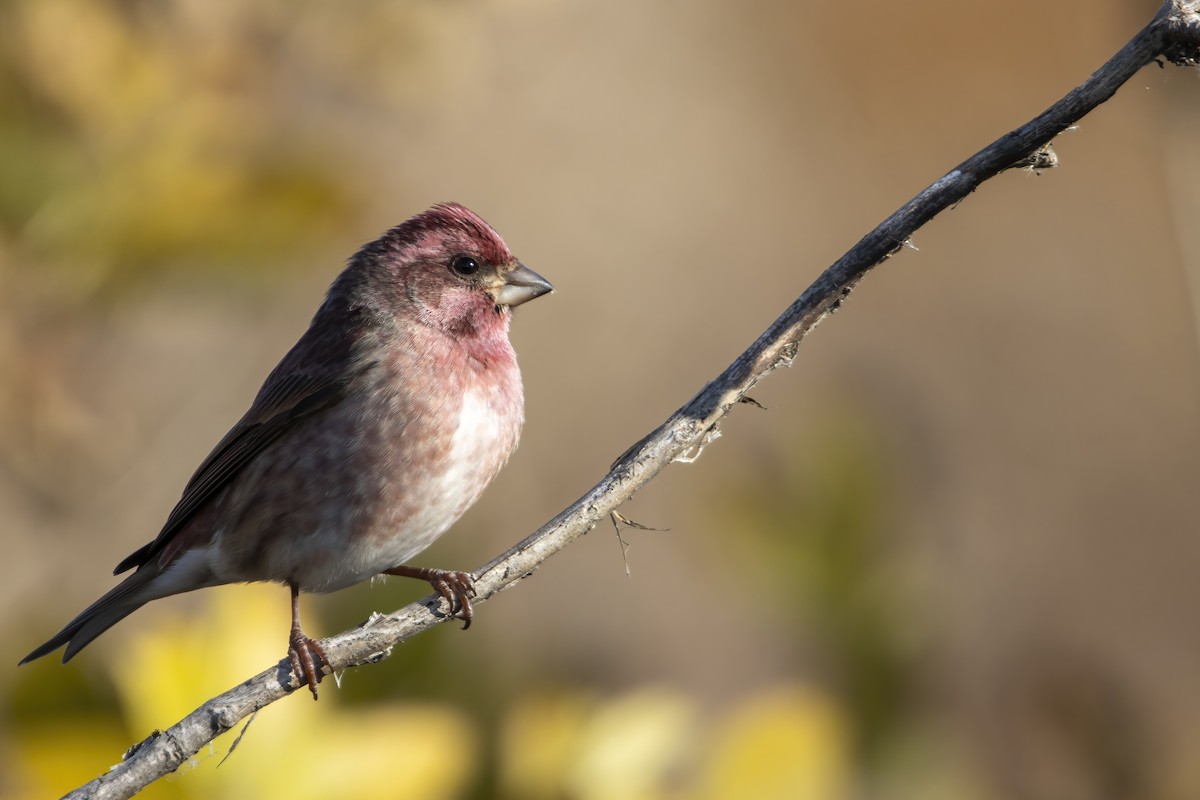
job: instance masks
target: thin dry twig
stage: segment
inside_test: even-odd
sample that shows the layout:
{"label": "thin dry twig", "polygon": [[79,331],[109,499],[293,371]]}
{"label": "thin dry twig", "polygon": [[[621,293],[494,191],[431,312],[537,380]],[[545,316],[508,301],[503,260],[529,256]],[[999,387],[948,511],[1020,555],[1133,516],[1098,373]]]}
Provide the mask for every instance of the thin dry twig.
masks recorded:
{"label": "thin dry twig", "polygon": [[620,547],[626,575],[631,577],[631,571],[628,558],[628,553],[631,545],[623,536],[623,527],[646,531],[665,532],[670,530],[666,528],[656,528],[638,522],[627,517],[615,509],[609,514]]}
{"label": "thin dry twig", "polygon": [[[829,267],[740,357],[652,433],[624,453],[594,488],[512,549],[477,570],[477,605],[530,576],[546,559],[595,526],[668,465],[711,441],[718,422],[757,382],[779,366],[790,364],[803,337],[841,304],[861,278],[908,242],[914,232],[942,211],[963,200],[984,181],[1011,167],[1045,169],[1057,162],[1045,148],[1052,139],[1109,98],[1143,66],[1161,59],[1192,67],[1200,60],[1200,0],[1165,0],[1149,24],[1086,81],[1037,117],[1003,136],[945,174],[896,211]],[[298,689],[286,659],[207,702],[166,731],[156,732],[130,750],[123,761],[105,774],[65,796],[69,798],[127,798],[160,777],[171,773],[215,738],[255,712]],[[436,595],[411,604],[390,615],[374,618],[373,622],[321,642],[336,671],[381,660],[395,644],[451,618],[447,609],[432,615],[429,608],[438,608]]]}

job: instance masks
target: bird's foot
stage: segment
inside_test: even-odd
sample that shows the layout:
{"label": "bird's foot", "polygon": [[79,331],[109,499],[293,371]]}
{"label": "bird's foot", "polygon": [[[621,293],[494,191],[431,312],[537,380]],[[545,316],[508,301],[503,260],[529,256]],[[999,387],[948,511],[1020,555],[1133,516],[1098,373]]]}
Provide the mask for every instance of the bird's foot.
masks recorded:
{"label": "bird's foot", "polygon": [[292,629],[289,639],[288,656],[293,673],[302,686],[308,684],[314,700],[318,699],[317,685],[321,680],[329,663],[327,656],[319,643],[305,635],[298,626]]}
{"label": "bird's foot", "polygon": [[452,616],[458,616],[464,620],[463,630],[469,628],[473,617],[471,599],[476,593],[473,574],[466,572],[418,567],[400,566],[385,571],[385,574],[415,578],[429,582],[434,590],[446,600],[450,608]]}

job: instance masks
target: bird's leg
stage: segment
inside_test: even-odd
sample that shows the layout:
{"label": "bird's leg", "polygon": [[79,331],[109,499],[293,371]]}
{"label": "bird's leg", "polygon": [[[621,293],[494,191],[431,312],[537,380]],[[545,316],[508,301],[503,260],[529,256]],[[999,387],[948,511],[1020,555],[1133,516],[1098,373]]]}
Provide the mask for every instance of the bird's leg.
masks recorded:
{"label": "bird's leg", "polygon": [[474,578],[471,573],[466,572],[407,566],[402,565],[384,571],[384,574],[415,578],[429,582],[435,591],[445,598],[451,609],[451,615],[460,615],[464,621],[463,630],[470,626],[473,615],[471,597],[475,595]]}
{"label": "bird's leg", "polygon": [[[289,639],[288,655],[293,673],[303,686],[307,682],[314,699],[318,699],[317,685],[323,676],[325,667],[329,664],[327,656],[319,643],[305,635],[301,628],[299,616],[299,587],[295,584],[289,584],[291,592],[292,612],[292,624]],[[314,655],[319,659],[321,666],[319,670]]]}

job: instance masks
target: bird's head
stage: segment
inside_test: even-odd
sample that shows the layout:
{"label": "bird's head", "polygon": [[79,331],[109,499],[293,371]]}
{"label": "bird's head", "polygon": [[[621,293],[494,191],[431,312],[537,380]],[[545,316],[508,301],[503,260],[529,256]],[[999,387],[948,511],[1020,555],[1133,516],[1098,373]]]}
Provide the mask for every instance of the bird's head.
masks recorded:
{"label": "bird's head", "polygon": [[506,333],[511,308],[554,290],[550,283],[517,260],[497,232],[475,213],[456,203],[442,203],[406,221],[364,249],[355,260],[364,259],[377,269],[372,270],[389,284],[384,294],[395,312],[403,308],[421,322],[457,336],[484,336]]}

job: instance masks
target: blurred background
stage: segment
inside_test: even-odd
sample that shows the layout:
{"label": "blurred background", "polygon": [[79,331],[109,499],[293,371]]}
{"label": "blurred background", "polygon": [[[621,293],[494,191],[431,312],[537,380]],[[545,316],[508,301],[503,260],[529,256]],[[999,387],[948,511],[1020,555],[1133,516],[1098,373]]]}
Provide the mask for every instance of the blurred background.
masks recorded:
{"label": "blurred background", "polygon": [[[598,480],[612,460],[715,376],[829,264],[888,213],[976,149],[1039,112],[1096,69],[1152,16],[1151,0],[859,3],[512,0],[293,2],[286,0],[8,0],[0,5],[0,681],[0,798],[54,797],[108,769],[128,746],[284,656],[288,597],[280,586],[230,586],[152,603],[61,668],[53,657],[16,670],[16,661],[114,583],[109,568],[155,535],[193,469],[247,406],[268,371],[302,331],[330,281],[357,246],[436,201],[459,200],[481,213],[559,292],[522,310],[512,332],[527,381],[527,425],[522,447],[481,503],[418,564],[470,569],[538,527]],[[921,231],[802,346],[793,368],[775,373],[723,425],[724,434],[694,465],[673,465],[622,510],[649,531],[597,529],[480,612],[469,633],[445,625],[400,646],[389,661],[325,683],[320,704],[296,695],[261,712],[228,762],[229,734],[145,797],[303,798],[1194,798],[1200,795],[1199,371],[1197,329],[1200,84],[1195,71],[1149,67],[1057,143],[1059,170],[1002,175]],[[326,636],[428,593],[417,581],[390,580],[304,601],[308,632]]]}

